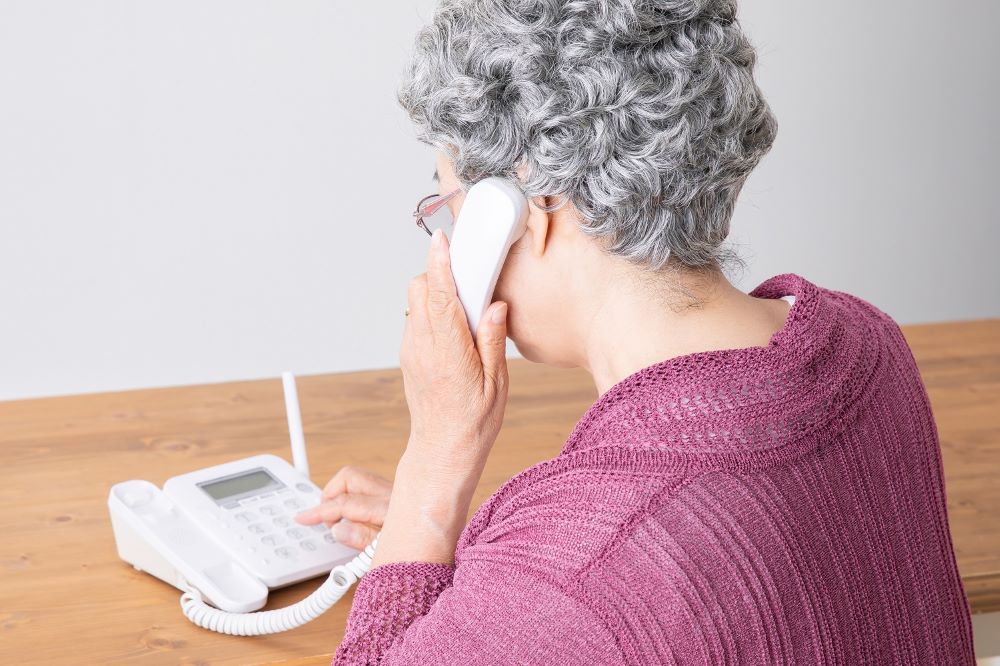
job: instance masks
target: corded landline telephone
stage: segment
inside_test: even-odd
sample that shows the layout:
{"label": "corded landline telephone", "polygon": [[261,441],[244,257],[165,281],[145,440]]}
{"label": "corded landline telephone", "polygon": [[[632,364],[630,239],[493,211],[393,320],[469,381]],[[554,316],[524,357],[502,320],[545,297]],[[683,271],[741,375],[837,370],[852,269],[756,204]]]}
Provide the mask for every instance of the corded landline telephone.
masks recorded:
{"label": "corded landline telephone", "polygon": [[[336,543],[326,526],[303,527],[292,521],[293,514],[320,501],[320,490],[310,479],[294,378],[287,372],[283,376],[294,467],[275,455],[259,455],[169,478],[162,490],[146,480],[121,481],[110,489],[108,504],[120,558],[183,591],[181,602],[183,613],[195,624],[220,633],[254,635],[282,632],[313,620],[335,604],[370,567],[378,538],[362,552]],[[473,337],[481,317],[489,305],[510,246],[525,232],[528,206],[522,191],[511,181],[492,176],[474,184],[467,193],[450,240],[451,268]],[[251,613],[265,605],[270,590],[330,572],[328,577],[316,591],[302,601],[282,609]]]}

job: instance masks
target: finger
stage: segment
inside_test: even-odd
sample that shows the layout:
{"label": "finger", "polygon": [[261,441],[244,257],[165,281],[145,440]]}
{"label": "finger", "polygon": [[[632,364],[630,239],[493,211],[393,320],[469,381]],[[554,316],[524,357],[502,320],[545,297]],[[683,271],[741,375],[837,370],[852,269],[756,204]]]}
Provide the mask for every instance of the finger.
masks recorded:
{"label": "finger", "polygon": [[331,525],[343,519],[382,525],[388,509],[388,496],[380,497],[365,495],[346,495],[340,495],[313,508],[319,516],[319,522]]}
{"label": "finger", "polygon": [[457,298],[457,289],[451,272],[450,245],[447,237],[439,227],[434,232],[427,258],[427,273],[429,290],[438,290],[442,294],[451,298]]}
{"label": "finger", "polygon": [[408,322],[411,335],[421,335],[427,327],[427,294],[428,288],[427,273],[412,277],[408,284],[407,300],[409,309]]}
{"label": "finger", "polygon": [[407,291],[407,299],[409,315],[405,317],[406,321],[403,338],[400,347],[400,367],[404,377],[411,363],[419,361],[422,357],[418,347],[429,339],[426,310],[426,274],[420,274],[410,279]]}
{"label": "finger", "polygon": [[345,466],[338,471],[325,486],[322,492],[323,499],[331,498],[343,493],[377,495],[389,495],[392,485],[390,481],[368,470],[352,466]]}
{"label": "finger", "polygon": [[378,534],[379,530],[371,525],[344,520],[339,522],[333,526],[332,530],[336,541],[340,543],[356,549],[361,550],[368,546]]}
{"label": "finger", "polygon": [[[429,326],[433,331],[443,334],[444,339],[449,339],[457,333],[460,337],[467,337],[471,345],[472,339],[458,295],[454,277],[451,271],[450,246],[446,236],[440,228],[435,231],[428,255],[427,268],[427,297],[426,304]],[[461,332],[464,328],[468,335]]]}
{"label": "finger", "polygon": [[388,507],[388,498],[364,495],[341,494],[316,506],[299,513],[295,517],[296,522],[305,525],[314,525],[322,522],[331,525],[344,518],[354,521],[378,524],[382,524]]}
{"label": "finger", "polygon": [[490,306],[478,324],[476,345],[479,352],[482,363],[484,375],[484,380],[494,387],[505,384],[507,379],[506,345],[507,331],[507,315],[508,307],[505,302],[499,301]]}

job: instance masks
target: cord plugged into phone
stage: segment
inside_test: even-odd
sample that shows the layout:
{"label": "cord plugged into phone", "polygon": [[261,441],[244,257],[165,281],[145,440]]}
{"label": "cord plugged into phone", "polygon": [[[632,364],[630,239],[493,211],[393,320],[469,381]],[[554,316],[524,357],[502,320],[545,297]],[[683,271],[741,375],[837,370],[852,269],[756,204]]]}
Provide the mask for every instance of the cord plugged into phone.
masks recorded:
{"label": "cord plugged into phone", "polygon": [[[286,631],[313,620],[334,605],[371,567],[378,537],[361,552],[338,543],[323,523],[309,528],[293,522],[294,514],[320,502],[321,491],[310,479],[295,378],[287,371],[282,377],[294,466],[274,454],[259,455],[171,477],[161,489],[146,480],[129,480],[114,485],[109,492],[108,505],[118,553],[123,560],[183,591],[180,603],[186,617],[200,627],[233,635],[259,635]],[[528,202],[514,183],[498,178],[486,178],[469,189],[450,243],[452,272],[474,339],[479,320],[489,305],[510,246],[525,232]],[[325,574],[329,575],[316,591],[298,603],[279,609],[256,612],[267,603],[268,591]]]}

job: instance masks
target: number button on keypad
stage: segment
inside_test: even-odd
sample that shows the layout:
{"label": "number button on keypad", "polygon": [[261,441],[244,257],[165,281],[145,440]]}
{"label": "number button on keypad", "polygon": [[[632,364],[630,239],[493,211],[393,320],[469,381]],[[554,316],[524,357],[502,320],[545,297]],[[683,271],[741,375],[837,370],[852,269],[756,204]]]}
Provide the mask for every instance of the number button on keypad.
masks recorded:
{"label": "number button on keypad", "polygon": [[260,513],[267,516],[275,516],[282,512],[280,510],[276,505],[267,505],[259,508]]}
{"label": "number button on keypad", "polygon": [[263,523],[256,523],[249,526],[248,529],[251,533],[256,534],[263,534],[268,532],[272,529],[267,524]]}

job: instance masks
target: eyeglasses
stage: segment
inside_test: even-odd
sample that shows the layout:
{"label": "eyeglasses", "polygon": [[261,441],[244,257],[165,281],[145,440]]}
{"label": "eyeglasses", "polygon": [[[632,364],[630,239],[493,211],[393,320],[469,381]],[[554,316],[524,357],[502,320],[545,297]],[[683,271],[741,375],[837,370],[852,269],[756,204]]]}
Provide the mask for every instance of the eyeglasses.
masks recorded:
{"label": "eyeglasses", "polygon": [[[433,235],[434,230],[440,226],[450,239],[451,228],[455,222],[450,210],[445,204],[463,190],[459,188],[443,195],[435,193],[427,196],[419,201],[413,214],[417,226],[425,231],[429,235]],[[445,212],[440,212],[443,208]]]}

